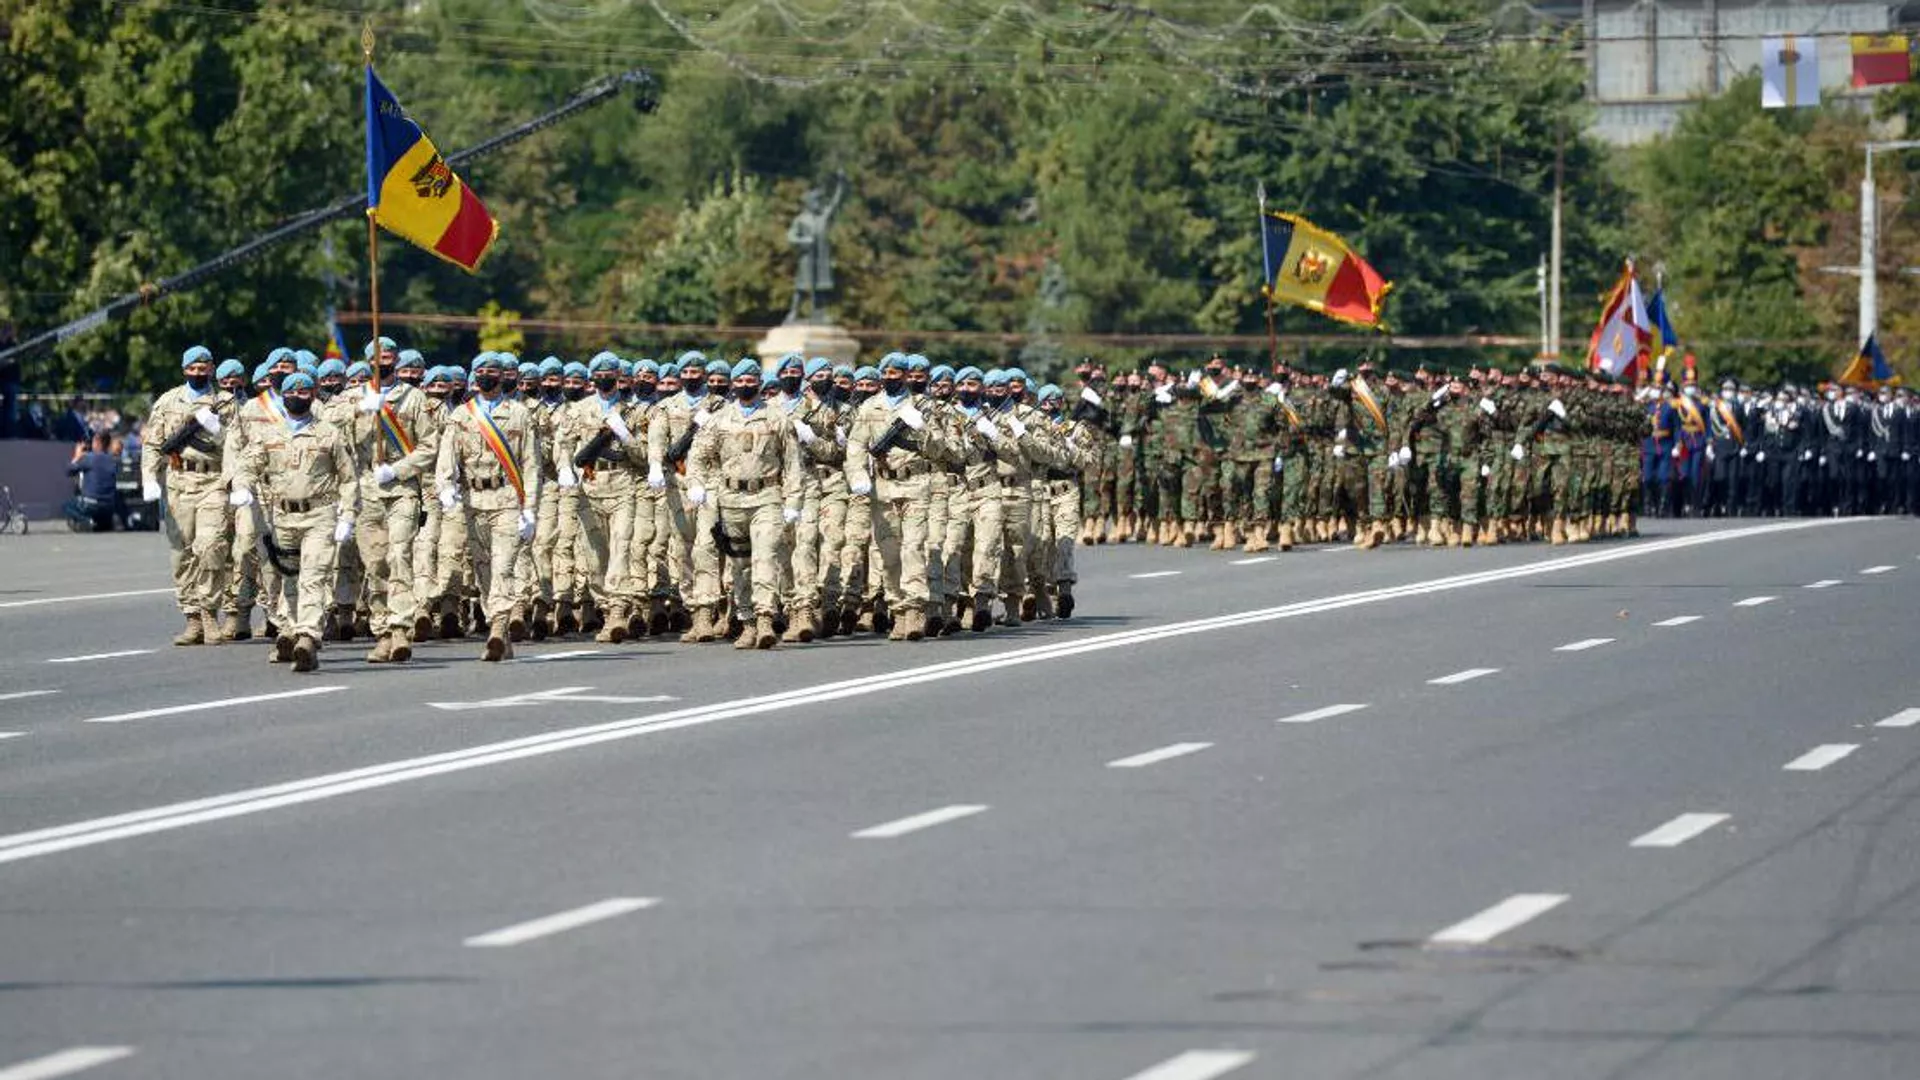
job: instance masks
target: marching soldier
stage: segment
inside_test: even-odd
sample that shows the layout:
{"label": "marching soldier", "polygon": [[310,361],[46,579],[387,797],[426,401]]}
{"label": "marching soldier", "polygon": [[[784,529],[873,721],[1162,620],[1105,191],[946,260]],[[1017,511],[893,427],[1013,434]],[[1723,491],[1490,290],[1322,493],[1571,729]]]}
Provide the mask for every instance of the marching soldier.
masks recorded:
{"label": "marching soldier", "polygon": [[531,540],[536,530],[542,456],[532,415],[525,405],[502,397],[503,360],[498,354],[484,353],[474,362],[473,397],[451,410],[442,429],[436,475],[439,502],[450,516],[463,505],[488,635],[481,657],[492,663],[511,658],[511,621],[514,613],[513,570],[521,545]]}
{"label": "marching soldier", "polygon": [[233,399],[213,385],[212,353],[204,346],[193,346],[182,355],[183,384],[161,394],[150,410],[141,451],[142,498],[151,503],[164,501],[163,524],[170,549],[176,601],[187,623],[173,643],[178,646],[198,645],[214,639],[234,640],[234,628],[214,626],[221,604],[229,544],[223,482],[224,430],[237,406]]}
{"label": "marching soldier", "polygon": [[[692,606],[712,618],[722,590],[720,555],[748,565],[752,624],[743,626],[737,649],[772,649],[778,640],[774,625],[779,605],[779,555],[783,532],[801,521],[802,480],[799,436],[786,413],[762,400],[760,364],[744,358],[728,371],[733,399],[711,413],[695,440],[688,466],[690,500],[697,506],[712,498],[716,522],[710,535],[697,538]],[[744,625],[748,613],[738,613]]]}

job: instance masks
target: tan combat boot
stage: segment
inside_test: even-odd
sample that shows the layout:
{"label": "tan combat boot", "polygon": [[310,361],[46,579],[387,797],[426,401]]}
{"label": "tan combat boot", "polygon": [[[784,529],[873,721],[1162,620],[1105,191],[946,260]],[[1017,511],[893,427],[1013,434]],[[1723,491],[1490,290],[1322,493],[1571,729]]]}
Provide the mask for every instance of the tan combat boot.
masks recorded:
{"label": "tan combat boot", "polygon": [[392,636],[383,634],[377,638],[375,644],[365,656],[365,662],[373,664],[383,664],[391,662],[392,656]]}
{"label": "tan combat boot", "polygon": [[1256,521],[1248,531],[1242,550],[1247,553],[1259,553],[1268,550],[1270,546],[1268,536],[1270,524],[1263,521]]}
{"label": "tan combat boot", "polygon": [[[734,642],[734,649],[739,650],[753,650],[758,648],[758,631],[756,625],[745,625]],[[768,628],[772,627],[769,619]]]}
{"label": "tan combat boot", "polygon": [[317,668],[318,643],[308,636],[302,635],[295,640],[291,652],[291,670],[297,673],[311,672]]}
{"label": "tan combat boot", "polygon": [[1566,520],[1561,517],[1555,517],[1552,522],[1550,534],[1550,544],[1554,546],[1561,546],[1567,543]]}
{"label": "tan combat boot", "polygon": [[912,610],[902,613],[901,620],[906,624],[904,635],[906,641],[920,641],[925,638],[926,622],[925,612],[918,610]]}
{"label": "tan combat boot", "polygon": [[594,638],[595,642],[619,644],[627,638],[629,615],[626,605],[616,604],[610,608],[604,623]]}
{"label": "tan combat boot", "polygon": [[393,630],[387,635],[390,640],[390,658],[392,663],[404,663],[410,661],[412,656],[412,645],[405,630]]}
{"label": "tan combat boot", "polygon": [[1458,548],[1471,543],[1470,534],[1449,520],[1446,524],[1446,538],[1448,546],[1454,548]]}
{"label": "tan combat boot", "polygon": [[1194,529],[1192,523],[1181,523],[1179,526],[1171,546],[1178,548],[1187,548],[1191,546]]}
{"label": "tan combat boot", "polygon": [[1279,526],[1279,535],[1278,546],[1280,551],[1285,552],[1289,551],[1295,546],[1295,538],[1294,525],[1284,523]]}
{"label": "tan combat boot", "polygon": [[171,641],[174,646],[192,646],[204,644],[206,640],[204,621],[206,617],[199,614],[187,614],[185,618],[185,625],[182,631]]}

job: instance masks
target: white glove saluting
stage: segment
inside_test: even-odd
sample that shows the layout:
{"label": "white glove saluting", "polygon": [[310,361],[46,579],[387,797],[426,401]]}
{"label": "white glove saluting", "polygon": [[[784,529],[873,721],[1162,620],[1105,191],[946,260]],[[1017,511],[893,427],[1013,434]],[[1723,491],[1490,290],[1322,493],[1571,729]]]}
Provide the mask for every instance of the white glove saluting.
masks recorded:
{"label": "white glove saluting", "polygon": [[912,402],[908,401],[897,410],[898,417],[912,430],[919,431],[924,427],[924,417]]}
{"label": "white glove saluting", "polygon": [[216,435],[220,433],[222,426],[220,419],[210,408],[201,407],[193,414],[196,421],[206,433]]}
{"label": "white glove saluting", "polygon": [[363,393],[356,407],[359,412],[366,413],[376,412],[381,404],[382,396],[380,392],[373,389],[370,384],[363,388]]}
{"label": "white glove saluting", "polygon": [[632,435],[628,426],[618,411],[611,411],[606,414],[605,422],[607,426],[613,433],[616,439],[623,444],[631,441]]}
{"label": "white glove saluting", "polygon": [[999,429],[992,420],[983,415],[976,419],[974,426],[980,434],[990,439],[998,438],[1000,433]]}
{"label": "white glove saluting", "polygon": [[802,445],[809,445],[816,441],[817,436],[813,428],[803,420],[794,420],[794,427],[797,435]]}

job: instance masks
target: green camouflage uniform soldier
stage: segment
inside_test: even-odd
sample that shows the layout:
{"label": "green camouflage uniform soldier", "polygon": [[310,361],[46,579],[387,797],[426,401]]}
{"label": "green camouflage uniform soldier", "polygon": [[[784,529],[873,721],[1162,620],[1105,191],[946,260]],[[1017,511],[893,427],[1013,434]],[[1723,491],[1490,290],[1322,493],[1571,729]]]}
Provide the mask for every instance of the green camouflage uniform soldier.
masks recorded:
{"label": "green camouflage uniform soldier", "polygon": [[1151,519],[1150,504],[1151,485],[1145,481],[1144,453],[1152,411],[1152,398],[1143,390],[1138,373],[1129,373],[1124,380],[1116,380],[1112,407],[1116,429],[1114,473],[1116,510],[1120,517],[1120,538],[1145,543]]}
{"label": "green camouflage uniform soldier", "polygon": [[1268,550],[1272,523],[1270,507],[1273,472],[1274,446],[1282,420],[1272,395],[1261,393],[1248,382],[1243,382],[1232,403],[1226,421],[1228,432],[1227,460],[1230,471],[1228,528],[1244,536],[1229,536],[1243,541],[1247,553]]}
{"label": "green camouflage uniform soldier", "polygon": [[1165,402],[1153,417],[1148,463],[1155,485],[1159,528],[1156,543],[1182,548],[1191,546],[1192,526],[1182,520],[1182,502],[1184,481],[1190,465],[1189,456],[1198,409],[1198,389],[1183,383],[1157,390],[1156,396],[1165,395]]}

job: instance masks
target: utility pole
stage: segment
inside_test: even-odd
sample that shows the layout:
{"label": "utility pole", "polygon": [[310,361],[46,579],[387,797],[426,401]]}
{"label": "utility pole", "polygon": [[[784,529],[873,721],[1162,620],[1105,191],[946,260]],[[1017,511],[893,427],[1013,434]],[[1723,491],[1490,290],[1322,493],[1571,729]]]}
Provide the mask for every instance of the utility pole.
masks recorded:
{"label": "utility pole", "polygon": [[1536,283],[1539,310],[1540,330],[1540,356],[1545,359],[1549,345],[1548,265],[1548,257],[1543,253],[1537,270]]}
{"label": "utility pole", "polygon": [[1861,224],[1859,276],[1859,341],[1862,346],[1877,329],[1877,196],[1873,168],[1874,152],[1920,148],[1920,140],[1899,140],[1865,143],[1865,169],[1861,186]]}
{"label": "utility pole", "polygon": [[1557,360],[1560,354],[1563,241],[1564,131],[1563,127],[1557,136],[1551,228],[1550,279],[1548,289],[1548,333],[1544,353],[1550,359]]}

